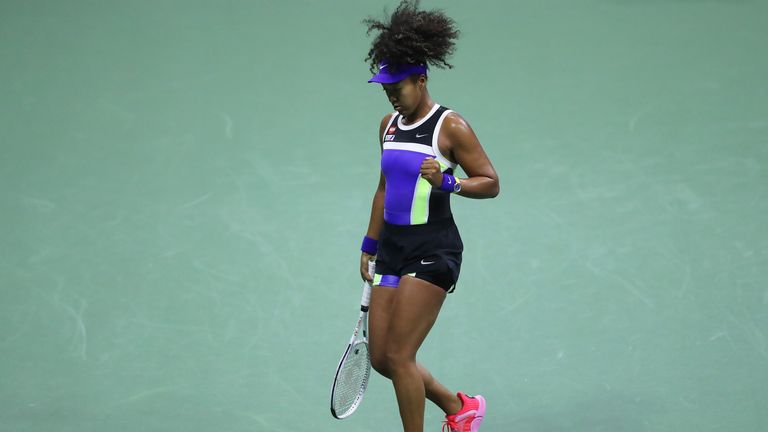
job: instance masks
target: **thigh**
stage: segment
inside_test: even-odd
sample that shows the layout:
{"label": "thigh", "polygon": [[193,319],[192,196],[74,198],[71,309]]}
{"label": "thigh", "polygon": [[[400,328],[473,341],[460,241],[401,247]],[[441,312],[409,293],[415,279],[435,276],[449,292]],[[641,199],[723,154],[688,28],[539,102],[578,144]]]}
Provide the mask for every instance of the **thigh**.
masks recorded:
{"label": "thigh", "polygon": [[381,364],[376,360],[383,360],[385,353],[387,329],[389,328],[397,288],[376,285],[372,288],[369,313],[369,348],[371,357],[374,364]]}
{"label": "thigh", "polygon": [[387,356],[403,360],[415,360],[416,353],[428,334],[435,322],[446,296],[446,291],[440,287],[426,281],[409,276],[403,276],[398,287],[395,291],[387,332]]}

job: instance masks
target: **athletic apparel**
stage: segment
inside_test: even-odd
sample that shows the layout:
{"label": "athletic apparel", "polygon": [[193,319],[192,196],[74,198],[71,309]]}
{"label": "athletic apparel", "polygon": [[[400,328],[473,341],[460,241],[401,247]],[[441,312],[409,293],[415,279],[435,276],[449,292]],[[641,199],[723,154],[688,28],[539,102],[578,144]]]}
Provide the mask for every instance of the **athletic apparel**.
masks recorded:
{"label": "athletic apparel", "polygon": [[408,275],[424,280],[440,287],[452,293],[459,276],[462,258],[463,244],[458,230],[453,219],[450,217],[420,225],[396,225],[385,222],[380,238],[375,271],[374,285],[397,287],[401,276]]}
{"label": "athletic apparel", "polygon": [[453,111],[436,103],[425,117],[412,125],[403,125],[403,116],[393,112],[383,136],[383,149],[381,161],[381,168],[386,180],[384,211],[385,222],[396,225],[420,225],[436,220],[445,219],[451,217],[450,200],[450,193],[433,186],[420,175],[420,168],[425,158],[433,156],[440,164],[442,172],[452,174],[456,165],[442,155],[438,147],[438,138],[441,126],[446,116]]}
{"label": "athletic apparel", "polygon": [[457,395],[462,400],[462,407],[460,411],[453,415],[447,415],[443,427],[443,431],[454,432],[477,432],[484,418],[486,409],[486,402],[483,396],[478,395],[471,398],[460,391]]}
{"label": "athletic apparel", "polygon": [[379,72],[370,79],[369,78],[368,83],[374,83],[391,84],[399,82],[408,77],[415,74],[422,75],[420,74],[426,75],[429,67],[425,64],[410,64],[396,65],[387,60],[382,60],[379,64]]}

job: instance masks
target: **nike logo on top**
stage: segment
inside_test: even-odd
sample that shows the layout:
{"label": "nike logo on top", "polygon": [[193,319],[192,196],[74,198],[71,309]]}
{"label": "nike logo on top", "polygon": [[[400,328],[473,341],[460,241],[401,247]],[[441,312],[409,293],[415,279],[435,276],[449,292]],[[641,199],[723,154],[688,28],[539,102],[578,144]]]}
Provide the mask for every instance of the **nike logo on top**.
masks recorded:
{"label": "nike logo on top", "polygon": [[420,263],[423,265],[435,264],[434,263],[434,261],[424,261],[424,259],[422,259]]}
{"label": "nike logo on top", "polygon": [[459,422],[464,419],[471,416],[476,415],[478,414],[477,410],[471,410],[461,415],[456,417],[456,421]]}
{"label": "nike logo on top", "polygon": [[416,134],[416,138],[420,138],[426,136],[430,135],[429,134],[429,133],[425,134]]}

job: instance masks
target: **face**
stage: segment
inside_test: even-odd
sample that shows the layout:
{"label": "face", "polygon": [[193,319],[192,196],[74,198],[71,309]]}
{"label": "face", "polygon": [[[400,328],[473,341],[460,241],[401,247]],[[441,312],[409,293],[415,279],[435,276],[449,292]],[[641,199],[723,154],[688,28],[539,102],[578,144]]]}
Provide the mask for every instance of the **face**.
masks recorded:
{"label": "face", "polygon": [[395,110],[406,117],[413,113],[420,103],[426,81],[424,75],[419,76],[413,76],[405,79],[397,83],[391,84],[381,84],[389,101],[393,106]]}

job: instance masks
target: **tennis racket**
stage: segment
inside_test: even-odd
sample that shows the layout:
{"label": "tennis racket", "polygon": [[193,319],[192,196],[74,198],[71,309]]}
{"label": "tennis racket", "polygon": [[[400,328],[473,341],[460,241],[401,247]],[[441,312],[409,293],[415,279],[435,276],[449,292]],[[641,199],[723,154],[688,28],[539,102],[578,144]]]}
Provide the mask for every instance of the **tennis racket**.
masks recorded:
{"label": "tennis racket", "polygon": [[[360,310],[360,315],[349,343],[337,367],[331,391],[331,413],[334,418],[341,419],[349,417],[359,406],[362,401],[369,380],[371,365],[368,347],[368,315],[371,291],[371,282],[365,281],[363,285],[363,293]],[[375,262],[369,261],[369,275],[374,276]]]}

